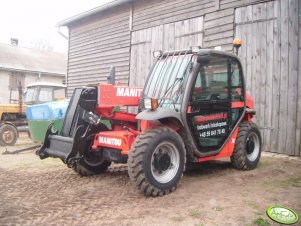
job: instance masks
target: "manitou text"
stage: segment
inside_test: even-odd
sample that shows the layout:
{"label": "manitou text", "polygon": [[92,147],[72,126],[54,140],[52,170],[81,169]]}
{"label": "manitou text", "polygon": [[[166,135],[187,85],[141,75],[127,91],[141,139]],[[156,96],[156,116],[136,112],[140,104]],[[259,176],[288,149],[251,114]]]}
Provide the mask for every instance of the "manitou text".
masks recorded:
{"label": "manitou text", "polygon": [[117,87],[117,91],[116,96],[127,97],[140,97],[143,89],[139,88],[135,88],[123,87]]}

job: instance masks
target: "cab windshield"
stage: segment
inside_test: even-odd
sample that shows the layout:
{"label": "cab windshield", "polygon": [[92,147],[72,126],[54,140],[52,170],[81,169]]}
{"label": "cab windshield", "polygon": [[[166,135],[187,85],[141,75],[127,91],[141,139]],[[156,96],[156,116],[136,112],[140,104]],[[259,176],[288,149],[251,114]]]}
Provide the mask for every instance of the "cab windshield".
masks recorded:
{"label": "cab windshield", "polygon": [[143,95],[144,98],[155,98],[159,100],[159,107],[165,107],[174,108],[179,110],[181,106],[183,96],[189,72],[192,68],[193,62],[193,54],[185,54],[187,55],[168,56],[157,61],[157,62],[153,69],[145,87]]}
{"label": "cab windshield", "polygon": [[23,98],[25,104],[35,104],[48,102],[53,101],[62,100],[66,98],[65,88],[64,87],[40,86],[35,86],[33,87],[29,87],[25,90]]}
{"label": "cab windshield", "polygon": [[26,89],[24,93],[24,98],[23,96],[24,103],[30,103],[35,101],[38,94],[38,87],[30,87]]}

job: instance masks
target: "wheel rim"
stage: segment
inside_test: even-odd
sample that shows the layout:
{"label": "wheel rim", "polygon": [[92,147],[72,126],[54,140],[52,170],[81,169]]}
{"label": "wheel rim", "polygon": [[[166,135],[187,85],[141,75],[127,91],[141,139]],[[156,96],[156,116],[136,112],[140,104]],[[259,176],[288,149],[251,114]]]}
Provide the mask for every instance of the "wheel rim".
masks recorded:
{"label": "wheel rim", "polygon": [[258,156],[260,148],[260,143],[258,135],[254,132],[253,132],[249,134],[246,141],[246,147],[247,157],[249,161],[255,161]]}
{"label": "wheel rim", "polygon": [[180,159],[179,152],[175,145],[169,142],[164,142],[160,144],[156,147],[156,148],[152,155],[151,164],[151,171],[154,178],[160,183],[167,183],[171,181],[176,175],[178,171],[180,163]]}
{"label": "wheel rim", "polygon": [[14,135],[13,131],[9,130],[7,130],[3,133],[2,137],[3,141],[7,144],[8,144],[12,143],[14,139]]}

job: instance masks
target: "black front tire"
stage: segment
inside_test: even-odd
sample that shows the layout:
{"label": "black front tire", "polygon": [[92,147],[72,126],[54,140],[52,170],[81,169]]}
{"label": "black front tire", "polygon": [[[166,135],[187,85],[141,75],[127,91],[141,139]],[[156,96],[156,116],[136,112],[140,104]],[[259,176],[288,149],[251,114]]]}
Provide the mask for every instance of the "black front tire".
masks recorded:
{"label": "black front tire", "polygon": [[99,160],[91,162],[91,159],[90,161],[84,158],[81,159],[72,166],[73,170],[82,176],[89,176],[106,172],[108,168],[111,164],[111,162],[104,160],[99,159]]}
{"label": "black front tire", "polygon": [[3,124],[0,128],[0,145],[3,146],[11,146],[15,145],[16,142],[18,137],[18,132],[16,128],[12,125],[8,124]]}
{"label": "black front tire", "polygon": [[86,144],[86,152],[84,156],[77,162],[72,166],[72,169],[80,175],[83,176],[89,176],[106,172],[109,167],[111,164],[111,162],[104,159],[103,158],[101,154],[96,152],[92,149],[92,145],[94,140],[95,134],[91,134],[87,139]]}
{"label": "black front tire", "polygon": [[243,122],[239,127],[238,133],[233,153],[231,157],[231,162],[234,167],[238,169],[245,170],[250,170],[255,169],[260,159],[261,154],[262,144],[260,132],[256,124],[251,122]]}
{"label": "black front tire", "polygon": [[137,137],[129,153],[128,162],[128,173],[131,179],[146,196],[160,196],[165,195],[175,190],[183,174],[186,160],[186,155],[183,141],[179,134],[167,127],[155,127],[147,130]]}

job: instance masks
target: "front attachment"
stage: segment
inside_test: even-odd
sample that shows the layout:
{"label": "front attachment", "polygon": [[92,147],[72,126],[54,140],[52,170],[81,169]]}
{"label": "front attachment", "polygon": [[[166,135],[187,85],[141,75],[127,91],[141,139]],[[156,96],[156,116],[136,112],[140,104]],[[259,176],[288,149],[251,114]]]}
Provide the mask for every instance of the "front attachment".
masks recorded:
{"label": "front attachment", "polygon": [[74,161],[78,161],[85,153],[86,142],[87,138],[95,128],[99,126],[99,121],[97,116],[93,112],[96,106],[97,100],[97,88],[93,87],[86,88],[76,89],[75,90],[69,103],[62,129],[60,134],[54,131],[51,123],[49,126],[45,138],[44,142],[41,148],[36,153],[42,159],[49,157],[60,158],[65,163],[69,165],[73,165]]}
{"label": "front attachment", "polygon": [[56,132],[53,132],[53,124],[50,124],[48,128],[43,146],[37,151],[37,155],[39,155],[41,159],[43,159],[49,157],[60,158],[64,163],[68,164],[72,164],[72,160],[77,160],[80,156],[80,152],[84,152],[85,143],[84,145],[85,140],[85,136],[83,136],[85,133],[83,126],[79,126],[76,131],[74,137],[66,137],[58,135],[57,134]]}

